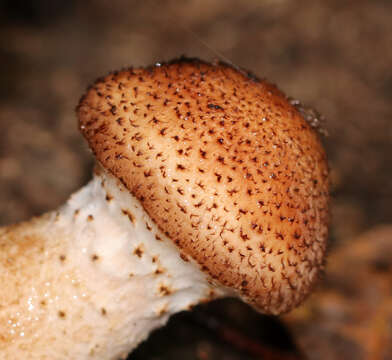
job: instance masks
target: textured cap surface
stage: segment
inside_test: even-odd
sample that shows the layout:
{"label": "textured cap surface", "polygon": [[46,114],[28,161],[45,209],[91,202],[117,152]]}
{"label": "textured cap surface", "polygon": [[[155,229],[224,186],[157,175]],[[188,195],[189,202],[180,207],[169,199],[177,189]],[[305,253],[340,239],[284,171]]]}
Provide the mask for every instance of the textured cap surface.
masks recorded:
{"label": "textured cap surface", "polygon": [[196,60],[181,60],[144,69],[130,69],[114,73],[98,80],[81,100],[78,109],[80,128],[100,162],[123,182],[132,194],[138,198],[149,215],[156,223],[178,246],[184,259],[191,256],[216,282],[235,289],[236,293],[264,313],[277,313],[288,310],[298,304],[310,290],[322,265],[326,246],[328,211],[328,171],[325,153],[315,132],[277,88],[222,63],[213,65]]}

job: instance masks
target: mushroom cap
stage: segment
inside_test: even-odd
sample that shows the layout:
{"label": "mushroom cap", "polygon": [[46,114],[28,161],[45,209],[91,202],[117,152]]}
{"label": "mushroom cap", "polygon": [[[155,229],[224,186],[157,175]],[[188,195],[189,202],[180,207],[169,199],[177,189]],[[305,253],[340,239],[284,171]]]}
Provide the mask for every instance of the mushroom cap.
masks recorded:
{"label": "mushroom cap", "polygon": [[328,215],[328,169],[326,156],[317,134],[281,91],[273,85],[223,63],[210,64],[196,59],[181,59],[147,68],[132,68],[111,74],[96,81],[82,98],[77,108],[81,130],[100,163],[118,178],[141,203],[148,214],[158,226],[178,247],[184,259],[192,258],[218,284],[228,287],[261,312],[275,314],[287,311],[300,303],[309,292],[323,266],[326,246]]}

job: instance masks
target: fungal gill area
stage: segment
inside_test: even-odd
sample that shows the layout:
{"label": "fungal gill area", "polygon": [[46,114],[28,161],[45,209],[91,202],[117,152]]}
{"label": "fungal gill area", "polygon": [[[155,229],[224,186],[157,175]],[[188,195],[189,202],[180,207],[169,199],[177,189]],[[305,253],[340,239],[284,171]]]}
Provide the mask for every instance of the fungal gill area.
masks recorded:
{"label": "fungal gill area", "polygon": [[67,204],[57,211],[24,223],[0,229],[0,353],[2,359],[117,359],[125,356],[155,328],[164,325],[171,314],[191,307],[202,301],[207,301],[222,295],[222,291],[212,286],[206,277],[192,261],[180,256],[178,249],[157,227],[142,209],[140,203],[113,177],[99,169],[91,182],[71,197]]}

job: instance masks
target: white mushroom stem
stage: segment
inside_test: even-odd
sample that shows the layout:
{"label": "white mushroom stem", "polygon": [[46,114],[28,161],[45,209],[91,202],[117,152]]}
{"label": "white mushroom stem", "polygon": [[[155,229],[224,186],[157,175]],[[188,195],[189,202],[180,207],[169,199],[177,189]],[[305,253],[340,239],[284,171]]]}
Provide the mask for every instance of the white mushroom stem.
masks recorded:
{"label": "white mushroom stem", "polygon": [[178,248],[161,232],[145,212],[140,204],[116,178],[100,169],[90,183],[72,196],[67,203],[56,212],[52,212],[24,223],[0,229],[0,359],[110,359],[125,358],[152,330],[165,324],[171,314],[187,309],[196,304],[224,295],[225,290],[215,286],[193,261],[180,256]]}

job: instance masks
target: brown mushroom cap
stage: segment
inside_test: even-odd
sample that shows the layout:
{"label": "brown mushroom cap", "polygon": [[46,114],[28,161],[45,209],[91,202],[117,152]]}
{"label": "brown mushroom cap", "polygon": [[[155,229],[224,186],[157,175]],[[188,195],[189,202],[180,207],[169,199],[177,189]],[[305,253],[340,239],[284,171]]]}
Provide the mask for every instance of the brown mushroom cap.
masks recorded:
{"label": "brown mushroom cap", "polygon": [[149,215],[166,235],[176,243],[183,257],[191,257],[218,283],[234,289],[236,293],[263,313],[279,313],[290,309],[300,303],[309,292],[322,266],[326,246],[328,213],[328,170],[326,156],[316,133],[276,87],[265,81],[258,80],[223,63],[211,64],[197,60],[182,59],[148,68],[130,69],[113,73],[97,81],[81,100],[78,109],[81,130],[100,163],[123,182],[132,194],[138,198]]}

